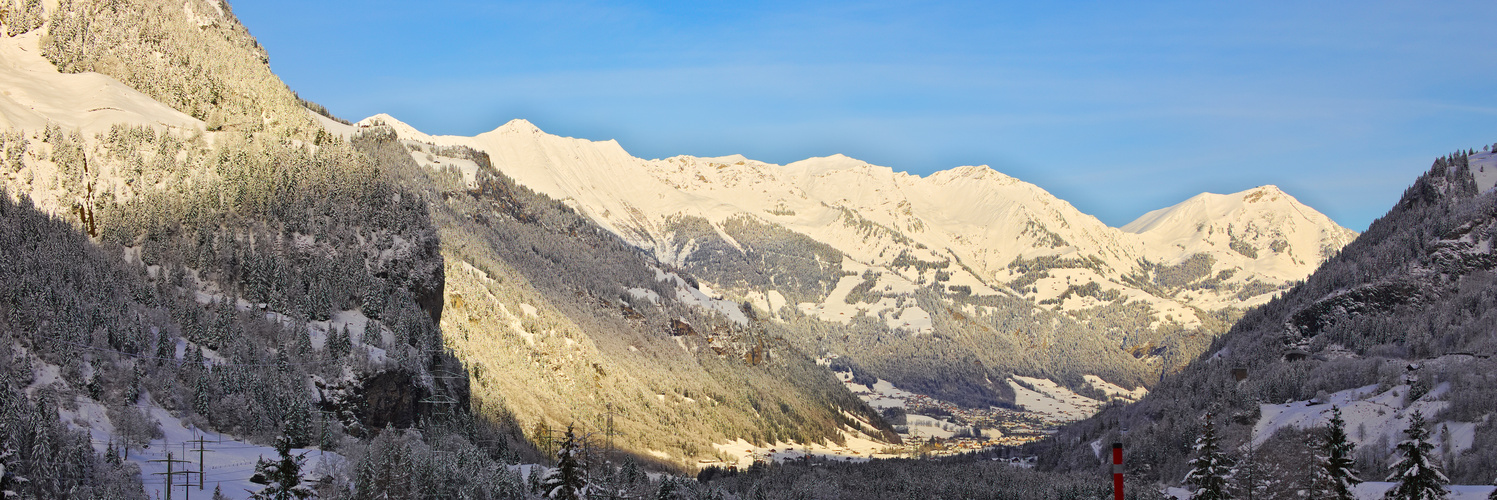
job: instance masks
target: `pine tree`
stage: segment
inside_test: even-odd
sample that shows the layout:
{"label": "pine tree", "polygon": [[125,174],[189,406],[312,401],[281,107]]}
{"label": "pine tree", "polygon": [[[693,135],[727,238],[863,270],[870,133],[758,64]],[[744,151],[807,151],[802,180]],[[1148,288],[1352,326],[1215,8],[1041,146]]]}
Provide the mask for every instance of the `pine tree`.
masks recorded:
{"label": "pine tree", "polygon": [[156,361],[158,365],[162,365],[168,362],[175,360],[176,344],[169,336],[165,329],[159,331],[157,343]]}
{"label": "pine tree", "polygon": [[1391,500],[1433,500],[1445,498],[1448,493],[1448,479],[1436,462],[1432,461],[1433,444],[1429,443],[1429,432],[1425,427],[1426,423],[1422,412],[1416,410],[1410,417],[1408,428],[1404,432],[1407,438],[1396,447],[1403,458],[1394,466],[1394,471],[1386,480],[1398,483],[1385,497]]}
{"label": "pine tree", "polygon": [[211,400],[212,396],[209,381],[209,374],[205,372],[200,372],[195,385],[193,399],[193,407],[195,412],[205,417],[211,418]]}
{"label": "pine tree", "polygon": [[296,334],[294,350],[300,356],[307,356],[313,352],[310,337],[309,328],[303,327],[299,327]]}
{"label": "pine tree", "polygon": [[1272,492],[1282,483],[1282,478],[1275,474],[1272,465],[1265,461],[1261,450],[1250,443],[1240,459],[1232,469],[1233,497],[1245,500],[1261,500],[1273,498]]}
{"label": "pine tree", "polygon": [[327,339],[325,343],[326,350],[332,361],[339,361],[343,358],[348,355],[351,350],[351,342],[347,324],[339,328],[329,327],[329,331]]}
{"label": "pine tree", "polygon": [[580,449],[580,444],[575,434],[573,427],[569,425],[559,451],[557,467],[549,472],[542,483],[543,497],[561,500],[577,500],[583,498],[584,492],[587,485],[584,476],[584,466],[579,459]]}
{"label": "pine tree", "polygon": [[19,487],[29,480],[16,474],[6,464],[14,454],[14,450],[6,449],[0,451],[0,498],[7,499],[20,497]]}
{"label": "pine tree", "polygon": [[1207,413],[1201,435],[1197,438],[1195,448],[1198,456],[1189,462],[1191,469],[1185,479],[1185,483],[1193,488],[1192,500],[1226,500],[1232,498],[1228,486],[1228,480],[1231,474],[1231,462],[1220,449],[1211,413]]}
{"label": "pine tree", "polygon": [[303,499],[311,497],[314,492],[301,484],[301,469],[306,459],[304,454],[292,456],[290,452],[291,441],[283,436],[277,439],[276,447],[279,457],[277,461],[258,460],[256,467],[256,476],[263,479],[268,485],[258,492],[252,492],[251,498],[258,500],[280,500]]}
{"label": "pine tree", "polygon": [[105,457],[106,463],[117,466],[121,465],[123,460],[121,459],[119,448],[115,446],[115,442],[111,439],[108,443],[105,453]]}
{"label": "pine tree", "polygon": [[668,476],[663,477],[655,496],[655,500],[671,500],[675,497],[674,493],[676,486],[674,480]]}
{"label": "pine tree", "polygon": [[1339,407],[1333,406],[1329,426],[1321,443],[1318,459],[1316,463],[1317,484],[1321,486],[1318,497],[1340,500],[1350,500],[1354,498],[1352,488],[1362,480],[1356,476],[1353,454],[1355,446],[1349,441]]}

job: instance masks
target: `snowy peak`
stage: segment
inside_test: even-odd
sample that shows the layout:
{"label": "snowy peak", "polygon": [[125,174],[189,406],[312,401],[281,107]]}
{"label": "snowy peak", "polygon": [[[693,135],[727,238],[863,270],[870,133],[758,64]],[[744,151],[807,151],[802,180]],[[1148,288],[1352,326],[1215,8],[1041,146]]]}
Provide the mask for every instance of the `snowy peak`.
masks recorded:
{"label": "snowy peak", "polygon": [[1199,230],[1198,225],[1226,219],[1242,220],[1285,213],[1293,213],[1299,218],[1319,224],[1339,227],[1326,216],[1303,204],[1276,186],[1266,185],[1232,194],[1201,193],[1175,205],[1147,213],[1121,228],[1124,231],[1137,234],[1176,237],[1183,236],[1180,229]]}
{"label": "snowy peak", "polygon": [[516,118],[486,134],[504,134],[527,135],[540,135],[545,133],[540,128],[527,120],[519,118]]}
{"label": "snowy peak", "polygon": [[1149,259],[1171,265],[1198,254],[1207,254],[1217,263],[1216,268],[1239,274],[1233,280],[1245,282],[1251,279],[1271,283],[1300,279],[1312,272],[1324,259],[1356,237],[1357,233],[1340,226],[1323,214],[1303,204],[1276,186],[1267,185],[1227,195],[1203,193],[1171,207],[1153,211],[1122,227],[1123,231],[1139,235],[1152,252]]}
{"label": "snowy peak", "polygon": [[1284,193],[1279,187],[1270,184],[1249,190],[1244,192],[1243,198],[1245,202],[1252,203],[1268,202],[1277,201],[1278,196],[1283,196],[1288,197],[1287,193]]}
{"label": "snowy peak", "polygon": [[893,170],[886,167],[877,167],[863,161],[840,154],[836,154],[826,157],[815,157],[787,164],[782,168],[787,172],[804,177],[815,177],[846,172],[865,172],[871,170],[878,170],[882,173],[892,174]]}
{"label": "snowy peak", "polygon": [[1015,180],[1014,178],[997,171],[986,165],[977,166],[963,166],[936,172],[927,177],[931,182],[944,183],[959,182],[965,180],[992,180],[1002,182]]}

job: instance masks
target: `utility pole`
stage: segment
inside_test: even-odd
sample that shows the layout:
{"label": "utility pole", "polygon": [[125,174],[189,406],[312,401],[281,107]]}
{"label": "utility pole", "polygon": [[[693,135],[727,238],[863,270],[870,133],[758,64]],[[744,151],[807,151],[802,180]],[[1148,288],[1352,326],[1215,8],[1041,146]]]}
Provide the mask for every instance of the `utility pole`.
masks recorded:
{"label": "utility pole", "polygon": [[206,440],[201,436],[196,439],[187,442],[198,444],[198,447],[190,451],[197,451],[199,454],[199,469],[198,473],[199,477],[199,489],[201,492],[204,488],[205,469],[204,464],[204,454],[207,452],[214,452],[214,450],[206,450],[205,447]]}
{"label": "utility pole", "polygon": [[[153,475],[165,475],[165,480],[166,500],[171,500],[171,491],[174,486],[173,481],[175,475],[190,475],[192,472],[188,470],[178,471],[174,471],[173,464],[178,463],[190,463],[190,461],[182,460],[175,460],[172,453],[169,450],[166,454],[166,459],[151,460],[147,462],[167,463],[167,472],[163,473],[153,473]],[[191,498],[189,492],[186,498]],[[184,492],[189,491],[184,488]],[[186,485],[191,483],[184,483]]]}
{"label": "utility pole", "polygon": [[614,426],[614,412],[612,404],[608,403],[606,406],[606,429],[605,434],[606,440],[605,459],[605,463],[611,460],[614,450],[614,437],[615,433]]}

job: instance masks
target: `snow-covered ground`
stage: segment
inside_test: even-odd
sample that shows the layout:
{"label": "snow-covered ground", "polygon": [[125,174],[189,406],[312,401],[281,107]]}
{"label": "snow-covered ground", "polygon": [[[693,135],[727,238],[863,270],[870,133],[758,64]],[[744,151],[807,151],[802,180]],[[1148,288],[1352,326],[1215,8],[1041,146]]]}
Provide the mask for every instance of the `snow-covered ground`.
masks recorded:
{"label": "snow-covered ground", "polygon": [[1013,378],[1035,388],[1032,390],[1011,379],[1008,383],[1016,391],[1016,403],[1028,411],[1040,414],[1053,421],[1074,421],[1086,418],[1094,414],[1102,406],[1103,402],[1082,396],[1048,379],[1044,379],[1017,376]]}
{"label": "snow-covered ground", "polygon": [[1085,375],[1084,378],[1092,387],[1105,393],[1108,397],[1132,401],[1136,401],[1140,399],[1148,393],[1147,387],[1142,386],[1129,390],[1106,381],[1100,377],[1093,375]]}
{"label": "snow-covered ground", "polygon": [[410,151],[411,155],[418,165],[436,170],[440,170],[448,168],[454,168],[460,173],[466,186],[470,189],[476,187],[476,177],[479,167],[473,160],[437,155],[420,151]]}
{"label": "snow-covered ground", "polygon": [[67,131],[80,130],[87,136],[108,131],[114,124],[121,123],[199,130],[204,128],[202,122],[155,100],[110,77],[97,73],[62,73],[49,61],[44,58],[38,45],[42,29],[16,36],[0,38],[0,114],[0,128],[35,130],[54,124]]}
{"label": "snow-covered ground", "polygon": [[676,297],[680,302],[723,314],[729,319],[741,325],[748,325],[748,319],[740,308],[738,303],[716,295],[711,288],[703,284],[698,288],[691,287],[685,280],[675,273],[664,271],[656,268],[656,281],[667,281],[673,283],[676,288]]}
{"label": "snow-covered ground", "polygon": [[[191,428],[165,410],[152,404],[141,404],[142,408],[155,420],[159,422],[165,438],[151,441],[146,449],[129,451],[128,460],[141,467],[143,481],[147,494],[153,497],[164,496],[167,463],[154,460],[165,460],[170,452],[172,460],[186,460],[191,463],[175,463],[171,465],[173,471],[190,470],[191,494],[207,498],[216,487],[221,487],[222,494],[235,499],[249,498],[251,491],[257,491],[265,486],[249,482],[259,458],[274,460],[279,456],[274,448],[255,445],[224,434]],[[75,428],[89,432],[95,450],[102,452],[107,449],[114,430],[103,405],[92,400],[79,398],[76,411],[60,410],[62,419]],[[293,449],[293,454],[307,453],[303,473],[309,479],[319,475],[318,469],[344,460],[339,454],[311,449]],[[198,490],[200,468],[203,472],[203,490]],[[172,482],[178,485],[187,480],[179,474]],[[203,453],[197,452],[197,439],[203,439]],[[179,485],[174,491],[181,493],[183,489]]]}
{"label": "snow-covered ground", "polygon": [[[1446,500],[1487,500],[1494,489],[1494,486],[1478,485],[1452,485]],[[1386,482],[1365,482],[1354,486],[1353,495],[1359,500],[1383,500],[1385,493],[1393,487],[1396,483]],[[1165,495],[1178,500],[1190,500],[1192,496],[1187,488],[1171,487],[1165,490]]]}
{"label": "snow-covered ground", "polygon": [[876,383],[871,386],[852,382],[853,374],[849,372],[834,372],[849,390],[870,406],[876,409],[881,409],[894,407],[905,408],[908,400],[916,394],[898,389],[891,383],[882,379],[877,379]]}
{"label": "snow-covered ground", "polygon": [[[929,313],[909,299],[902,300],[895,295],[912,293],[918,289],[917,285],[904,277],[892,272],[873,271],[877,276],[872,291],[882,295],[877,302],[870,303],[859,300],[853,303],[846,302],[850,292],[865,281],[860,275],[843,276],[824,301],[817,303],[801,303],[797,305],[801,313],[824,321],[848,324],[858,316],[866,315],[882,319],[890,329],[908,332],[915,336],[934,332],[932,319]],[[843,268],[849,272],[860,273],[871,268],[844,258]]]}
{"label": "snow-covered ground", "polygon": [[1484,192],[1491,189],[1497,185],[1497,153],[1480,153],[1469,157],[1469,167],[1477,186],[1478,192]]}
{"label": "snow-covered ground", "polygon": [[[1404,402],[1409,389],[1409,385],[1399,385],[1382,392],[1375,392],[1378,386],[1372,385],[1329,394],[1324,402],[1298,401],[1275,405],[1267,404],[1261,405],[1262,416],[1254,428],[1254,445],[1260,444],[1281,428],[1292,427],[1304,429],[1327,425],[1332,405],[1340,407],[1349,437],[1358,447],[1373,446],[1380,442],[1394,444],[1403,440],[1403,432],[1407,427],[1407,417],[1418,410],[1428,417],[1434,416],[1450,403],[1441,399],[1449,385],[1442,384],[1406,406]],[[1453,452],[1460,453],[1472,447],[1476,423],[1444,422],[1430,429],[1439,453]],[[1446,449],[1441,434],[1448,428],[1451,451]]]}
{"label": "snow-covered ground", "polygon": [[808,456],[819,459],[830,459],[854,462],[863,462],[877,458],[895,458],[901,455],[888,452],[890,444],[870,438],[861,432],[851,433],[843,431],[844,445],[825,443],[809,444],[778,442],[771,445],[757,446],[742,439],[712,445],[720,454],[729,458],[727,462],[699,461],[698,467],[716,466],[736,466],[740,468],[751,466],[755,460],[771,460],[777,462],[801,459]]}
{"label": "snow-covered ground", "polygon": [[[1488,500],[1489,496],[1494,491],[1494,486],[1484,485],[1451,485],[1449,494],[1445,500]],[[1353,491],[1359,500],[1383,500],[1386,492],[1394,487],[1396,483],[1386,482],[1364,482],[1356,486]]]}

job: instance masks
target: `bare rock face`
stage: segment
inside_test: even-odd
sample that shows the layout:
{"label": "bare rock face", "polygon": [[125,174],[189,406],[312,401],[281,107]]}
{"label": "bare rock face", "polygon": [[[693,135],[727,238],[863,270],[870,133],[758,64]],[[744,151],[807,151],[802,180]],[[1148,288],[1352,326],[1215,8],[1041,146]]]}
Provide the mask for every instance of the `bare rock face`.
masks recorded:
{"label": "bare rock face", "polygon": [[[388,427],[407,429],[435,410],[434,406],[425,402],[433,392],[412,372],[405,370],[385,370],[342,384],[316,383],[321,399],[321,410],[334,413],[351,435],[360,436]],[[464,391],[454,401],[465,402],[467,397]]]}
{"label": "bare rock face", "polygon": [[426,389],[418,384],[412,373],[404,371],[384,371],[364,380],[361,387],[363,408],[362,422],[367,428],[376,429],[387,427],[406,428],[414,424],[421,415],[421,401],[427,393]]}

